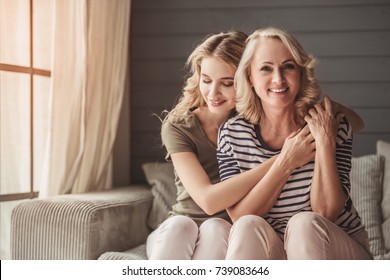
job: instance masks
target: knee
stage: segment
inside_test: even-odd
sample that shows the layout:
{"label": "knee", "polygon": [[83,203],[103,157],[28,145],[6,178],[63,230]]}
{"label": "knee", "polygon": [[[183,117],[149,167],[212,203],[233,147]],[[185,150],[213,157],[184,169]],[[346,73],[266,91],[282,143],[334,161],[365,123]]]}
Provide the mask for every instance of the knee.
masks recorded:
{"label": "knee", "polygon": [[316,213],[312,212],[301,212],[291,217],[287,224],[286,231],[284,237],[285,244],[289,244],[298,242],[299,244],[317,242],[314,240],[326,240],[329,234],[329,230],[324,217]]}
{"label": "knee", "polygon": [[198,227],[196,223],[190,218],[185,216],[181,216],[177,215],[179,216],[175,216],[168,218],[162,225],[161,223],[160,229],[159,229],[161,233],[169,234],[171,237],[190,236],[192,235],[197,236],[198,234]]}
{"label": "knee", "polygon": [[200,231],[204,231],[209,233],[211,232],[216,234],[217,235],[226,235],[230,231],[231,225],[230,223],[225,220],[218,218],[211,218],[213,219],[209,219],[202,223],[199,229]]}
{"label": "knee", "polygon": [[329,230],[324,217],[316,213],[310,212],[302,212],[293,216],[288,222],[284,238],[285,244],[285,249],[287,253],[288,259],[324,259],[324,253],[325,255],[328,242]]}
{"label": "knee", "polygon": [[321,222],[323,218],[322,216],[316,213],[312,212],[301,212],[291,217],[287,224],[286,232],[292,233],[297,232],[309,232],[315,230]]}
{"label": "knee", "polygon": [[248,234],[256,233],[260,232],[269,227],[269,225],[267,221],[263,218],[259,216],[255,215],[247,215],[240,217],[233,225],[233,230],[236,231],[242,232]]}
{"label": "knee", "polygon": [[229,244],[227,256],[227,259],[281,259],[285,258],[283,249],[282,242],[276,233],[265,219],[259,216],[253,215],[247,215],[239,218],[233,225],[229,238]]}

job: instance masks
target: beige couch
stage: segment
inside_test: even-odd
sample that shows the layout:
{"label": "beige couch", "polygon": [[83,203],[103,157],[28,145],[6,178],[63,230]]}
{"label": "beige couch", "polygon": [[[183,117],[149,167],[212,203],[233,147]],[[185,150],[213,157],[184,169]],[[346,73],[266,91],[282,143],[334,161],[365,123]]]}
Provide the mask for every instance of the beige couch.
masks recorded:
{"label": "beige couch", "polygon": [[[174,187],[172,164],[166,163],[148,163],[142,165],[148,185],[129,186],[101,192],[78,194],[62,195],[45,199],[34,199],[22,203],[13,210],[11,221],[11,259],[96,259],[109,260],[146,259],[145,242],[149,232],[165,219],[170,206],[174,203],[176,191]],[[378,141],[376,154],[353,158],[351,175],[352,195],[355,204],[369,233],[370,249],[376,259],[390,259],[390,143]]]}

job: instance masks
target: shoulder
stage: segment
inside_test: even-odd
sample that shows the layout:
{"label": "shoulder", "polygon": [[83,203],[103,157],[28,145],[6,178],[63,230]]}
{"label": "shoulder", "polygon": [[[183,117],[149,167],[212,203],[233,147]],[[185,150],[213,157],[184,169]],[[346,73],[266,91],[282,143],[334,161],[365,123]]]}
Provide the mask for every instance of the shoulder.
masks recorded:
{"label": "shoulder", "polygon": [[252,129],[254,127],[253,124],[252,124],[242,116],[238,115],[233,117],[232,117],[222,124],[221,129],[222,130],[227,129],[231,129],[246,128],[244,127]]}
{"label": "shoulder", "polygon": [[198,121],[193,112],[189,111],[184,114],[166,119],[163,123],[161,130],[161,136],[163,142],[166,146],[168,142],[169,144],[177,146],[179,142],[181,144],[191,145],[192,147],[196,146],[200,142],[204,142],[204,134],[202,129]]}
{"label": "shoulder", "polygon": [[241,116],[236,116],[229,119],[220,127],[219,134],[219,140],[222,141],[234,141],[247,137],[255,137],[255,126],[243,117]]}
{"label": "shoulder", "polygon": [[193,115],[189,114],[184,115],[179,117],[174,117],[168,118],[164,120],[161,129],[161,137],[163,145],[166,147],[168,154],[179,152],[185,152],[189,151],[193,152],[196,148],[198,142],[202,135],[198,128]]}
{"label": "shoulder", "polygon": [[172,116],[168,117],[163,121],[162,126],[162,132],[170,132],[173,130],[183,130],[191,128],[195,125],[195,117],[193,113],[194,112],[188,111],[187,113],[179,116]]}

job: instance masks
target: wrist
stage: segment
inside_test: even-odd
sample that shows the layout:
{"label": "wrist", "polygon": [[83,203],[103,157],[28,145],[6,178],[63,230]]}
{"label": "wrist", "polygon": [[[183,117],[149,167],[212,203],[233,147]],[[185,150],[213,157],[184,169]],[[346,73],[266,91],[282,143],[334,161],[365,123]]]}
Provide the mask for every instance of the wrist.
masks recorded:
{"label": "wrist", "polygon": [[295,165],[293,160],[289,160],[292,158],[287,158],[280,155],[275,159],[274,165],[278,167],[278,169],[280,169],[282,173],[280,173],[289,176],[297,167]]}
{"label": "wrist", "polygon": [[332,157],[336,155],[336,147],[332,145],[329,143],[325,143],[323,144],[318,146],[318,149],[316,146],[315,160],[316,162],[321,161],[330,156],[332,156]]}
{"label": "wrist", "polygon": [[327,137],[322,137],[324,138],[316,139],[315,143],[316,145],[316,151],[321,150],[330,150],[335,151],[336,149],[336,142],[335,138],[333,139],[331,139]]}

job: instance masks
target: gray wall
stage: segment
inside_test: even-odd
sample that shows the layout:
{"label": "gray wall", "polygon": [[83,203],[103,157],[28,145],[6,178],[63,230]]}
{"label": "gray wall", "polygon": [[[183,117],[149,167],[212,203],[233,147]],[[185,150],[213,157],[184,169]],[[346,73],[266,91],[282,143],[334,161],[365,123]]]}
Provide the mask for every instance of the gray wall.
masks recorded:
{"label": "gray wall", "polygon": [[[170,108],[180,93],[185,73],[183,67],[186,59],[196,44],[202,40],[207,34],[232,29],[240,29],[249,33],[260,27],[271,25],[284,28],[293,33],[307,50],[320,60],[316,74],[322,85],[325,93],[335,100],[351,107],[361,115],[365,122],[365,130],[355,136],[353,153],[356,156],[375,152],[375,144],[378,139],[390,140],[390,0],[343,0],[339,1],[319,0],[272,0],[268,1],[252,0],[192,0],[132,0],[130,87],[129,91],[130,111],[122,113],[130,117],[130,125],[127,118],[122,118],[122,127],[130,128],[130,160],[120,160],[125,163],[129,162],[130,166],[120,166],[131,173],[121,177],[116,183],[121,183],[129,180],[133,183],[145,180],[140,167],[143,162],[164,161],[164,151],[161,147],[159,134],[160,122],[153,114]],[[117,145],[116,167],[121,157],[127,157]]]}

